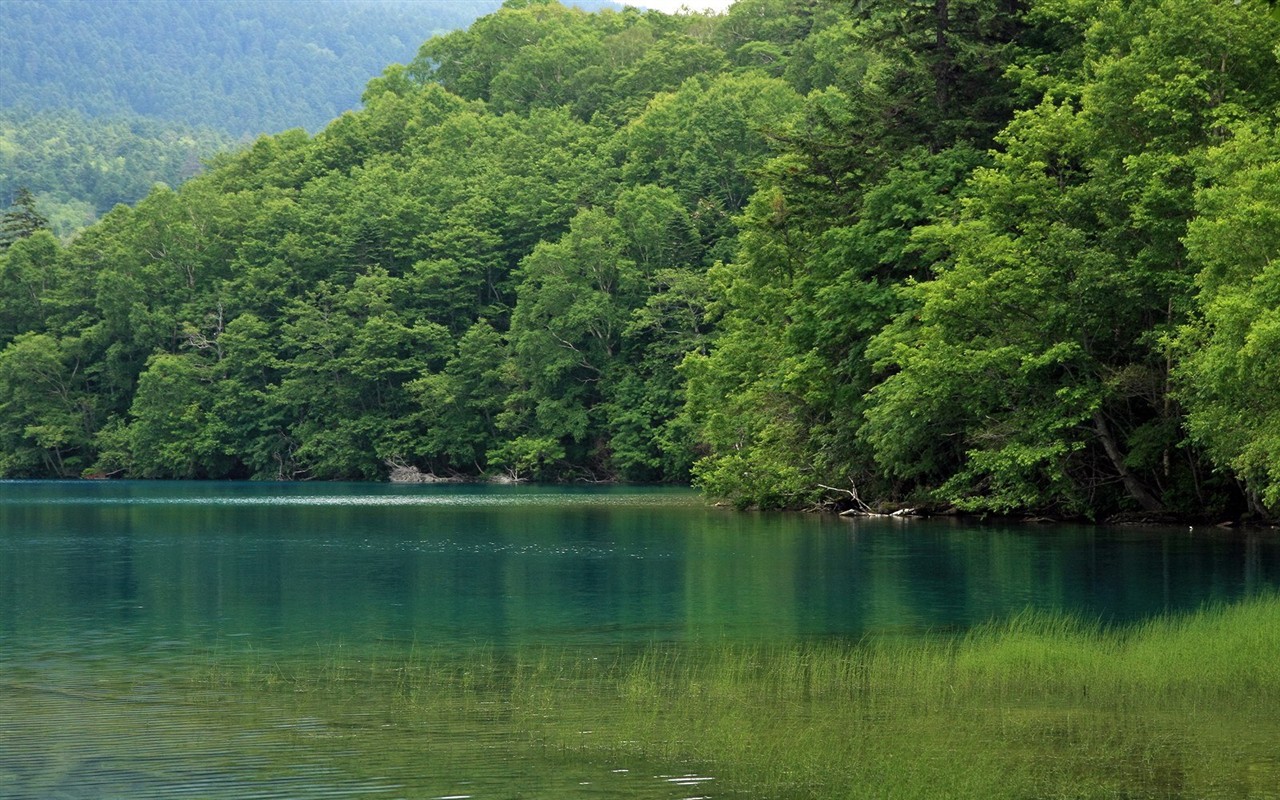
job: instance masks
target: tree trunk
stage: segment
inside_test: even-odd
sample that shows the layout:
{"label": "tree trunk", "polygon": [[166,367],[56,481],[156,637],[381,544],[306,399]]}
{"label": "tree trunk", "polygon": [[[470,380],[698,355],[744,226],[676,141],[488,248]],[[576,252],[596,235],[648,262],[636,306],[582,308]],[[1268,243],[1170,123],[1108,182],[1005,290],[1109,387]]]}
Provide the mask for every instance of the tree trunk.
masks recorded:
{"label": "tree trunk", "polygon": [[945,116],[950,101],[954,53],[951,52],[948,36],[949,28],[949,0],[935,0],[935,61],[934,65],[935,93],[935,101],[939,114]]}
{"label": "tree trunk", "polygon": [[1165,510],[1164,506],[1136,476],[1125,465],[1123,456],[1101,412],[1095,412],[1093,419],[1095,429],[1110,460],[1120,476],[1128,492],[1140,505],[1145,511],[1158,513]]}

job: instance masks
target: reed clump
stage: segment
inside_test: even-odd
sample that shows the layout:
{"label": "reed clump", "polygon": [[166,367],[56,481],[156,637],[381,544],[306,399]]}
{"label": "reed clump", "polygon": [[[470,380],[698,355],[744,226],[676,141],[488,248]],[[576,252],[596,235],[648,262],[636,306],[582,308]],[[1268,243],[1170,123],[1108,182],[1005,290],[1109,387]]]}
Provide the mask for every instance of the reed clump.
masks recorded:
{"label": "reed clump", "polygon": [[647,763],[659,768],[707,771],[716,776],[718,796],[844,798],[1169,798],[1280,797],[1280,597],[1269,596],[1130,626],[1115,626],[1033,611],[959,635],[843,643],[656,645],[638,649],[491,651],[461,654],[417,653],[407,660],[296,671],[278,665],[251,678],[262,691],[287,687],[307,703],[340,698],[377,707],[402,727],[424,718],[503,727],[545,760]]}

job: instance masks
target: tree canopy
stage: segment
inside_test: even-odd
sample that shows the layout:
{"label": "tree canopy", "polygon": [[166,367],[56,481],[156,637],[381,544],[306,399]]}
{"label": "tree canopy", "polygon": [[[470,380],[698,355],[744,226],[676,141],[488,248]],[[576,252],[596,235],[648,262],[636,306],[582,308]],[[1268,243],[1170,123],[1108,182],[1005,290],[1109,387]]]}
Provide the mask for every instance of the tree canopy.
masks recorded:
{"label": "tree canopy", "polygon": [[363,86],[389,63],[409,61],[424,38],[462,27],[501,4],[496,0],[452,0],[446,4],[398,0],[326,0],[280,3],[227,0],[188,3],[184,0],[116,0],[90,3],[79,0],[25,0],[0,3],[0,203],[9,203],[20,186],[28,188],[62,239],[91,223],[118,203],[137,203],[157,182],[173,187],[200,171],[202,160],[260,135],[299,127],[316,132],[345,111],[358,107]]}
{"label": "tree canopy", "polygon": [[114,2],[86,3],[79,0],[27,0],[0,5],[0,108],[78,112],[93,118],[128,116],[223,131],[237,138],[296,127],[317,130],[344,111],[356,107],[363,85],[389,63],[408,61],[424,38],[463,27],[501,5],[497,0],[452,0],[448,3],[421,3],[410,0],[324,0],[302,3],[264,3],[251,0]]}
{"label": "tree canopy", "polygon": [[11,242],[0,259],[0,473],[11,476],[100,474],[200,478],[380,478],[401,465],[441,474],[548,480],[688,481],[744,506],[797,508],[858,501],[1076,517],[1273,515],[1280,510],[1280,450],[1276,179],[1280,20],[1263,0],[876,0],[740,0],[723,15],[579,10],[545,2],[512,2],[464,30],[438,36],[367,84],[362,104],[313,135],[293,129],[214,160],[206,173],[111,213],[66,246],[41,230]]}

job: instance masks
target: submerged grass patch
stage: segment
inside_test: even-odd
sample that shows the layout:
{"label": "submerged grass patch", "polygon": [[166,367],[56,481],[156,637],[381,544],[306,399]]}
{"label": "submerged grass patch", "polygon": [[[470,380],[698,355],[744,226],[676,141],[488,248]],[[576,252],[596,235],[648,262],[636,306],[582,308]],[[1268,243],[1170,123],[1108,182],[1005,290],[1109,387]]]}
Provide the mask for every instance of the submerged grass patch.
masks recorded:
{"label": "submerged grass patch", "polygon": [[412,745],[414,730],[502,731],[539,759],[566,762],[643,763],[716,775],[714,796],[846,798],[980,797],[985,798],[1276,798],[1280,790],[1280,597],[1267,597],[1128,627],[1110,627],[1034,611],[954,637],[777,646],[653,646],[637,650],[422,652],[376,659],[335,649],[305,664],[225,656],[203,671],[193,688],[223,699],[293,703],[300,714],[332,717],[354,707],[378,715],[380,730],[395,730]]}

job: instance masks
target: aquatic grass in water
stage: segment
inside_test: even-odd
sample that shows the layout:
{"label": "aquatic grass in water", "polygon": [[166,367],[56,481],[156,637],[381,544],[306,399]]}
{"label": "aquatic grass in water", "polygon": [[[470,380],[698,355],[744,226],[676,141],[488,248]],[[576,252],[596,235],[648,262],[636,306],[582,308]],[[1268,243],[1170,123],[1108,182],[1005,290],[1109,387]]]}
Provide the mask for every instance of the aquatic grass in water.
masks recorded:
{"label": "aquatic grass in water", "polygon": [[[560,764],[648,764],[656,774],[715,776],[698,790],[716,797],[1276,798],[1280,791],[1280,598],[1268,597],[1129,627],[1112,627],[1034,611],[981,627],[964,636],[779,646],[652,646],[638,650],[610,649],[447,652],[416,650],[410,657],[374,659],[335,648],[322,667],[257,662],[249,655],[238,669],[225,657],[193,686],[197,695],[235,703],[288,702],[300,717],[337,719],[352,709],[376,713],[379,726],[359,748],[391,773],[441,729],[481,738],[500,730],[529,758]],[[377,745],[396,731],[396,747]]]}
{"label": "aquatic grass in water", "polygon": [[[1280,586],[1280,540],[1268,536],[1070,528],[974,528],[953,520],[910,526],[793,515],[735,514],[653,496],[653,505],[583,491],[563,506],[546,492],[455,489],[84,482],[3,486],[0,511],[0,797],[261,798],[601,798],[671,800],[692,797],[1265,797],[1276,785],[1275,604],[1265,599],[1130,627],[1093,624],[1091,614],[1129,624],[1164,609],[1186,610]],[[957,635],[1023,607],[1063,609],[1075,618],[1030,614]]]}

